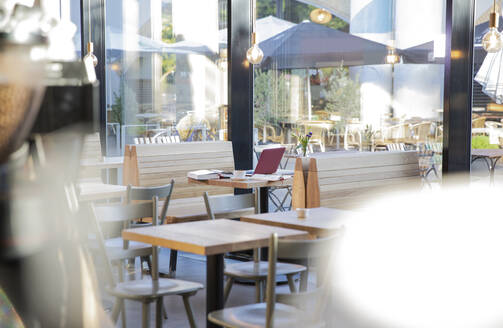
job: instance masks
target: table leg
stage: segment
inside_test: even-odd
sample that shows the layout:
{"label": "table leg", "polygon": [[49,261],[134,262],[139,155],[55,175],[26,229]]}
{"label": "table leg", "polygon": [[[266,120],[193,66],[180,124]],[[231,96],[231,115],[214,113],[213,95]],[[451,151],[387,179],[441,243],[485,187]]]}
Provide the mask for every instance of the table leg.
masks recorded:
{"label": "table leg", "polygon": [[[224,257],[222,253],[217,255],[211,255],[207,256],[206,291],[206,315],[213,311],[223,309],[224,305],[224,281],[223,277],[224,273]],[[210,328],[217,327],[219,326],[207,321],[207,327]]]}
{"label": "table leg", "polygon": [[269,211],[269,187],[262,187],[258,189],[259,195],[259,209],[260,213],[268,213]]}
{"label": "table leg", "polygon": [[494,180],[495,168],[497,163],[500,158],[501,157],[496,157],[498,158],[490,159],[491,163],[490,170],[490,181],[491,185],[494,185]]}

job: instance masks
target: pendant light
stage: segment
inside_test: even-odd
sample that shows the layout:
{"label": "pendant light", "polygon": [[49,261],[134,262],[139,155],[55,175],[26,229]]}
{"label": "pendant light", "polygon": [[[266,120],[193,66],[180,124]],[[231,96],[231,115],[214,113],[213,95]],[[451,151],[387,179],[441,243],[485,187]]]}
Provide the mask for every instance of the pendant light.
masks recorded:
{"label": "pendant light", "polygon": [[252,0],[252,28],[251,41],[252,45],[248,50],[246,54],[248,62],[255,65],[260,64],[264,56],[263,52],[262,51],[259,47],[256,41],[256,0]]}
{"label": "pendant light", "polygon": [[400,61],[400,56],[396,53],[396,49],[393,47],[388,47],[388,52],[385,58],[386,65],[387,64],[392,64],[390,65],[398,64]]}
{"label": "pendant light", "polygon": [[91,0],[89,0],[88,5],[88,9],[89,17],[88,21],[89,33],[89,41],[87,44],[87,53],[84,57],[84,61],[91,60],[94,66],[95,67],[96,67],[98,63],[98,59],[97,58],[94,54],[94,46],[92,41],[91,43]]}
{"label": "pendant light", "polygon": [[400,56],[397,54],[395,46],[396,35],[395,28],[396,30],[395,21],[395,1],[393,1],[391,5],[390,17],[392,20],[391,32],[392,36],[391,42],[391,46],[388,46],[388,51],[386,56],[385,57],[385,63],[387,64],[394,65],[399,63],[400,61]]}
{"label": "pendant light", "polygon": [[489,53],[493,53],[497,52],[502,49],[503,45],[502,37],[498,30],[499,16],[496,10],[496,0],[494,0],[493,5],[493,11],[490,15],[489,20],[489,30],[484,36],[482,40],[482,45],[485,51]]}
{"label": "pendant light", "polygon": [[332,17],[331,13],[326,10],[321,8],[318,8],[311,11],[310,16],[311,21],[312,21],[319,24],[327,24],[332,18]]}

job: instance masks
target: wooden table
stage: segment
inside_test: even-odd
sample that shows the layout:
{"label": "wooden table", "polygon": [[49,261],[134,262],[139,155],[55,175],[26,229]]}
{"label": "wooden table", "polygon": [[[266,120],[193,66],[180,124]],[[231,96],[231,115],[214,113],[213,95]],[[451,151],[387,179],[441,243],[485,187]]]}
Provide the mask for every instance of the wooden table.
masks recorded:
{"label": "wooden table", "polygon": [[[271,234],[275,232],[281,238],[295,238],[299,239],[308,237],[307,233],[302,231],[243,222],[224,219],[200,221],[123,230],[122,239],[141,242],[153,245],[153,255],[157,253],[157,246],[169,248],[173,250],[182,251],[207,256],[206,273],[207,282],[206,291],[206,314],[224,307],[224,253],[258,248],[267,246]],[[158,268],[158,256],[153,256],[153,268]],[[208,321],[207,321],[207,327],[218,327]]]}
{"label": "wooden table", "polygon": [[471,153],[472,157],[471,163],[478,159],[484,159],[488,167],[490,174],[490,183],[494,185],[494,175],[495,167],[498,161],[503,155],[503,149],[472,149]]}
{"label": "wooden table", "polygon": [[258,212],[263,213],[268,213],[268,187],[291,186],[293,183],[293,177],[289,177],[279,181],[272,181],[256,180],[251,177],[242,180],[230,179],[220,179],[198,180],[188,178],[189,183],[202,184],[214,186],[228,187],[232,188],[241,189],[255,189],[257,198]]}
{"label": "wooden table", "polygon": [[312,236],[317,238],[327,236],[332,234],[343,226],[346,220],[345,218],[353,212],[329,208],[320,207],[309,209],[308,213],[305,218],[299,218],[296,211],[257,214],[242,216],[241,221],[266,225],[299,230],[308,232]]}

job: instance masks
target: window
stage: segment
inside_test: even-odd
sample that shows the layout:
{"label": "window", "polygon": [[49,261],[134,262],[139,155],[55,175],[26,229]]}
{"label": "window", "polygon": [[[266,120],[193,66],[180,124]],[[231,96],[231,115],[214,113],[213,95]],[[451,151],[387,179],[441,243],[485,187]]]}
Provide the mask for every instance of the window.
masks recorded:
{"label": "window", "polygon": [[119,155],[126,144],[174,141],[223,140],[227,139],[226,114],[227,92],[226,65],[220,55],[222,44],[221,36],[226,24],[227,0],[123,0],[125,1],[106,1],[106,53],[107,151],[108,155]]}
{"label": "window", "polygon": [[[441,157],[445,41],[445,1],[432,0],[420,1],[394,0],[373,1],[355,0],[348,1],[300,0],[257,0],[257,37],[264,52],[264,61],[254,69],[254,120],[256,131],[255,142],[292,144],[296,142],[291,133],[313,132],[312,150],[316,152],[347,150],[370,151],[401,149],[416,149],[425,155],[425,170],[434,166],[436,172],[440,173]],[[312,21],[313,10],[325,8],[332,16],[329,22],[320,25]],[[389,52],[399,55],[397,64],[386,64],[385,59]]]}

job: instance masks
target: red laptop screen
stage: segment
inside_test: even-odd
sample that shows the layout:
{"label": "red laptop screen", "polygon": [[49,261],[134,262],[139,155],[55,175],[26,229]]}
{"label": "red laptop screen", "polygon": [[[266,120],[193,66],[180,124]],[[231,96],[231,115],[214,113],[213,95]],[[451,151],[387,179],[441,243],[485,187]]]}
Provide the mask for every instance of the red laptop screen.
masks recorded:
{"label": "red laptop screen", "polygon": [[254,174],[272,174],[276,172],[279,166],[281,160],[285,151],[285,147],[277,147],[279,148],[264,149],[262,152],[257,165],[255,169]]}

